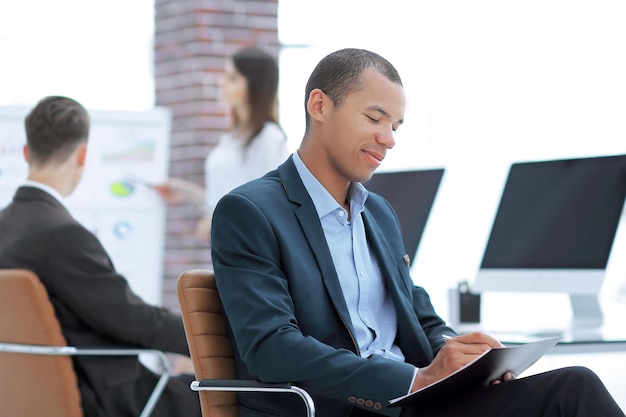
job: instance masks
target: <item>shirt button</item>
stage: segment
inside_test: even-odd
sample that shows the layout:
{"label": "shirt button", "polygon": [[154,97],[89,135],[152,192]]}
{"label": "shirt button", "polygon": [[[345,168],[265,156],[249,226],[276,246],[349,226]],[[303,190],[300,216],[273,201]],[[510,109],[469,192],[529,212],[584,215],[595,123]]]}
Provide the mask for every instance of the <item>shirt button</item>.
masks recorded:
{"label": "shirt button", "polygon": [[339,209],[338,214],[341,218],[342,217],[344,216],[344,211],[340,210]]}

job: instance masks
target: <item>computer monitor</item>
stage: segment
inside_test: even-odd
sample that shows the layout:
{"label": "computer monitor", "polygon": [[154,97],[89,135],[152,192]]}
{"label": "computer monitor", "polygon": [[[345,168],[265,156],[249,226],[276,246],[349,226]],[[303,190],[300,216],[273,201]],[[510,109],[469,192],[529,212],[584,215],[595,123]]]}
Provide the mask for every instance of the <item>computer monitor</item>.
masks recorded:
{"label": "computer monitor", "polygon": [[368,190],[381,195],[388,200],[396,212],[400,222],[404,244],[412,264],[416,255],[425,227],[444,173],[443,167],[435,169],[430,169],[403,171],[383,172],[376,173],[364,185]]}
{"label": "computer monitor", "polygon": [[511,165],[474,287],[478,291],[560,292],[570,294],[573,318],[569,331],[599,328],[604,320],[597,295],[601,289],[608,261],[626,196],[626,155],[609,156],[520,163]]}

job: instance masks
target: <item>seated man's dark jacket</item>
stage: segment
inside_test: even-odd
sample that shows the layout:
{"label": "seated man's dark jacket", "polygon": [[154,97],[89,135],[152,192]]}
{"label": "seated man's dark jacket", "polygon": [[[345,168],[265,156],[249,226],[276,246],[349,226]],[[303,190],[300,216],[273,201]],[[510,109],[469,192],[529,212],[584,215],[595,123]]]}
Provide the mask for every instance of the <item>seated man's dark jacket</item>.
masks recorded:
{"label": "seated man's dark jacket", "polygon": [[[401,409],[388,407],[388,400],[406,394],[411,384],[415,365],[421,367],[429,364],[443,344],[441,333],[452,332],[435,312],[426,292],[413,284],[407,264],[398,220],[389,203],[380,196],[370,193],[365,205],[363,216],[368,242],[378,260],[382,276],[394,303],[398,319],[397,343],[406,357],[406,364],[375,355],[365,359],[360,356],[343,294],[315,207],[300,178],[291,157],[276,170],[229,193],[216,205],[212,226],[212,254],[217,284],[238,353],[236,364],[239,375],[271,382],[294,382],[312,394],[318,415],[326,417],[349,416],[355,407],[386,415],[397,416]],[[272,394],[240,394],[240,417],[303,415],[298,398]]]}
{"label": "seated man's dark jacket", "polygon": [[[68,344],[79,347],[122,348],[148,348],[189,355],[181,317],[162,308],[149,305],[132,292],[126,279],[117,273],[104,248],[95,236],[72,217],[64,206],[51,195],[35,187],[23,186],[18,189],[12,203],[0,212],[0,268],[27,268],[38,275],[48,292]],[[74,357],[84,408],[90,410],[101,408],[107,416],[136,415],[144,405],[137,390],[141,378],[156,379],[135,357],[116,357],[100,358]]]}

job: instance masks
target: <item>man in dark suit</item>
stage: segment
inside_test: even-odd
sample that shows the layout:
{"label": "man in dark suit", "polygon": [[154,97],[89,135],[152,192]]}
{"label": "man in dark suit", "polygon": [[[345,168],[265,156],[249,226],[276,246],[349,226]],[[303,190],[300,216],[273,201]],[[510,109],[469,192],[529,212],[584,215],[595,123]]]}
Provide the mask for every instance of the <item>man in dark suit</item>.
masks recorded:
{"label": "man in dark suit", "polygon": [[[189,355],[181,317],[165,309],[147,304],[131,290],[126,279],[117,273],[104,248],[95,236],[72,217],[63,203],[63,198],[71,194],[81,179],[86,159],[89,130],[89,116],[81,104],[67,97],[45,97],[28,114],[25,121],[27,141],[24,154],[29,166],[27,182],[17,189],[13,200],[0,214],[0,268],[24,268],[34,271],[40,278],[47,290],[64,334],[69,344],[80,347],[147,348]],[[79,382],[83,408],[86,416],[138,416],[157,381],[157,376],[133,357],[90,357],[74,357],[74,363]],[[156,417],[179,416],[200,416],[199,396],[189,388],[190,376],[181,375],[170,380],[152,415]]]}
{"label": "man in dark suit", "polygon": [[[317,414],[324,417],[355,416],[544,416],[625,416],[595,374],[586,368],[572,367],[516,380],[509,372],[489,386],[467,390],[440,403],[400,408],[388,407],[388,401],[414,391],[446,377],[487,350],[502,345],[494,338],[481,332],[457,336],[444,343],[443,335],[456,335],[436,313],[425,290],[413,284],[397,218],[389,203],[377,194],[367,192],[361,183],[368,180],[394,144],[394,131],[403,123],[405,99],[400,77],[392,64],[376,54],[360,49],[344,49],[326,56],[315,68],[306,86],[306,131],[298,151],[274,171],[229,193],[216,205],[212,225],[212,253],[217,285],[237,350],[236,365],[239,376],[271,382],[293,381],[313,395]],[[274,394],[245,394],[239,394],[240,417],[304,415],[297,400]]]}

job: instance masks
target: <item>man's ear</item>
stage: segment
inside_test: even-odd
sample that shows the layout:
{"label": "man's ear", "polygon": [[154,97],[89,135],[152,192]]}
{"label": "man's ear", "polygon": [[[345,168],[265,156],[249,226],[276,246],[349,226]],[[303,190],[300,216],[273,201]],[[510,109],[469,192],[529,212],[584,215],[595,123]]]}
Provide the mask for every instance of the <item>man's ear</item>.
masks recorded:
{"label": "man's ear", "polygon": [[79,146],[76,151],[76,156],[78,165],[82,167],[85,165],[87,153],[87,144],[84,143],[80,145]]}
{"label": "man's ear", "polygon": [[313,89],[310,93],[307,102],[307,110],[311,118],[319,121],[323,120],[330,109],[329,105],[333,103],[328,96],[320,89]]}
{"label": "man's ear", "polygon": [[26,143],[23,147],[23,155],[24,159],[28,164],[29,160],[29,148],[27,144]]}

